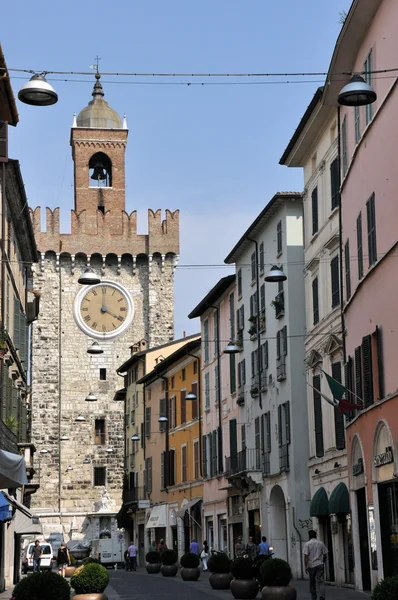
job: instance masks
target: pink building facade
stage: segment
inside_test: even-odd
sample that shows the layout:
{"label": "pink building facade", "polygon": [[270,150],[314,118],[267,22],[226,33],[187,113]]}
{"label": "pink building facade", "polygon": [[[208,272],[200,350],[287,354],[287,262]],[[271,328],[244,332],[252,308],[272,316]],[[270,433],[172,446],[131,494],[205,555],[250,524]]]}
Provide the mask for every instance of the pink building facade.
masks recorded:
{"label": "pink building facade", "polygon": [[347,440],[350,498],[352,515],[356,586],[364,590],[373,588],[377,581],[393,574],[398,569],[398,484],[397,443],[398,421],[398,374],[395,343],[396,339],[398,280],[396,276],[398,241],[398,203],[395,196],[398,185],[398,170],[396,164],[396,145],[398,138],[398,101],[397,72],[374,73],[397,66],[398,42],[396,27],[398,20],[398,3],[387,0],[355,0],[352,5],[336,45],[330,68],[324,102],[329,105],[335,103],[342,84],[333,74],[344,72],[361,72],[377,93],[377,101],[373,104],[357,108],[341,107],[340,115],[341,167],[341,198],[343,231],[344,289],[344,312],[346,333],[347,385],[364,403],[364,408],[351,415],[347,427]]}
{"label": "pink building facade", "polygon": [[202,536],[208,543],[211,549],[233,553],[233,540],[228,527],[238,519],[241,534],[243,529],[243,515],[234,513],[234,496],[228,496],[229,485],[225,475],[225,457],[236,454],[240,443],[238,439],[239,431],[237,396],[238,386],[237,360],[235,355],[227,355],[223,352],[229,340],[235,339],[236,287],[234,274],[221,279],[210,291],[190,314],[189,318],[200,317],[202,341],[202,369],[201,378],[203,421],[202,420],[203,450],[203,525]]}

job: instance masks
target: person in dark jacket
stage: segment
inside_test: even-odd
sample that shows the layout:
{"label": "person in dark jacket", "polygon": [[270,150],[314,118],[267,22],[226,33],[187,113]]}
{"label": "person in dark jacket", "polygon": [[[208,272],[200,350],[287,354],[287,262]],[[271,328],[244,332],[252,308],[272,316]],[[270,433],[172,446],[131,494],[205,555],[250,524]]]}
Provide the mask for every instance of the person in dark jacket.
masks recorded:
{"label": "person in dark jacket", "polygon": [[65,577],[65,571],[66,567],[70,565],[70,556],[69,551],[64,542],[62,542],[57,554],[57,562],[58,570],[59,574],[63,577]]}

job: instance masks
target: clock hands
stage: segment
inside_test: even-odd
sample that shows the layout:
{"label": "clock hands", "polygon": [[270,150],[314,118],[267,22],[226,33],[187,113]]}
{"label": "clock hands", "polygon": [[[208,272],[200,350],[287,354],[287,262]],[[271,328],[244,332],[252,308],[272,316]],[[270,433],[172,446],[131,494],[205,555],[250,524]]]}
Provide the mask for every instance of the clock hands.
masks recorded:
{"label": "clock hands", "polygon": [[102,312],[105,312],[109,314],[115,318],[119,320],[123,320],[121,316],[119,315],[117,315],[111,311],[108,310],[106,306],[103,306],[101,309]]}

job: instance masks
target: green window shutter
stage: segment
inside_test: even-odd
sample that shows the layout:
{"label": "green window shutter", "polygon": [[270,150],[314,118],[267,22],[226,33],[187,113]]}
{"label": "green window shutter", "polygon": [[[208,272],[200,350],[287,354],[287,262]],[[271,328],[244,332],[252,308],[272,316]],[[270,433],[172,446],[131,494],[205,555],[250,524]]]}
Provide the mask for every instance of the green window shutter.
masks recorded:
{"label": "green window shutter", "polygon": [[235,354],[230,354],[230,392],[231,394],[235,392],[236,390],[236,363]]}
{"label": "green window shutter", "polygon": [[14,347],[19,349],[20,350],[21,350],[20,343],[20,303],[18,298],[14,297],[14,320],[13,337]]}
{"label": "green window shutter", "polygon": [[373,385],[373,374],[372,355],[371,336],[370,335],[363,337],[362,346],[362,352],[363,374],[364,399],[365,407],[371,406],[374,402]]}
{"label": "green window shutter", "polygon": [[266,438],[267,440],[266,444],[267,452],[271,452],[271,413],[267,411],[266,416]]}
{"label": "green window shutter", "polygon": [[358,397],[363,400],[362,372],[362,350],[361,345],[355,349],[355,392]]}
{"label": "green window shutter", "polygon": [[[345,448],[345,429],[344,416],[337,406],[334,409],[335,433],[335,437],[336,449],[341,450]],[[342,370],[340,361],[332,364],[332,378],[342,384]]]}
{"label": "green window shutter", "polygon": [[320,457],[324,456],[323,424],[322,419],[322,398],[320,392],[320,387],[321,383],[319,374],[313,377],[313,396],[314,414],[315,434],[316,456]]}
{"label": "green window shutter", "polygon": [[376,328],[376,341],[377,357],[378,379],[378,386],[379,400],[383,399],[385,394],[384,379],[384,369],[383,354],[382,331],[377,325]]}
{"label": "green window shutter", "polygon": [[203,458],[203,477],[206,478],[208,477],[208,471],[207,452],[207,437],[205,434],[202,438]]}
{"label": "green window shutter", "polygon": [[289,401],[284,404],[285,416],[285,423],[286,439],[286,443],[290,445],[291,439],[291,433],[290,412],[290,403]]}

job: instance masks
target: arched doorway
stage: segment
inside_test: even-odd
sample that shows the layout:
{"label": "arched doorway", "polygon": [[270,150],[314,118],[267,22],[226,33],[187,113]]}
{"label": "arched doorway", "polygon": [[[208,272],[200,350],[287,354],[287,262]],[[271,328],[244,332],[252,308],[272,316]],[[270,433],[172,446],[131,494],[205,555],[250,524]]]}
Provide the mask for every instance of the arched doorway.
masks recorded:
{"label": "arched doorway", "polygon": [[279,485],[275,485],[272,489],[269,497],[270,519],[270,540],[274,548],[277,557],[287,561],[288,559],[287,533],[286,512],[286,506],[284,493]]}

